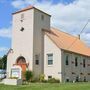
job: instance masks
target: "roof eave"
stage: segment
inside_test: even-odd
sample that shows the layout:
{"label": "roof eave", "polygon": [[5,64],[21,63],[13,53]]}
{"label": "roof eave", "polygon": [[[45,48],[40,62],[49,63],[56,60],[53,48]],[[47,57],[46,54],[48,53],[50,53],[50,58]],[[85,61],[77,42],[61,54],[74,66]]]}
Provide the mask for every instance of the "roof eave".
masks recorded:
{"label": "roof eave", "polygon": [[61,48],[60,49],[64,51],[65,51],[76,54],[88,57],[90,57],[90,55],[87,55],[75,52],[68,50]]}

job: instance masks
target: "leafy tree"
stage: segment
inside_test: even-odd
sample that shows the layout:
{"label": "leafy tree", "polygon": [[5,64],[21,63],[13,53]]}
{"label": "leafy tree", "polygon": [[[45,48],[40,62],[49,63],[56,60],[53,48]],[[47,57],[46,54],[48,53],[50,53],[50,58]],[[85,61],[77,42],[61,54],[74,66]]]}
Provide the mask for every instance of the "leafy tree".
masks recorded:
{"label": "leafy tree", "polygon": [[3,65],[3,69],[6,69],[7,65],[7,55],[4,55],[2,58]]}
{"label": "leafy tree", "polygon": [[0,69],[6,69],[7,63],[7,55],[5,55],[1,58],[0,59]]}
{"label": "leafy tree", "polygon": [[2,61],[0,57],[0,69],[2,69]]}

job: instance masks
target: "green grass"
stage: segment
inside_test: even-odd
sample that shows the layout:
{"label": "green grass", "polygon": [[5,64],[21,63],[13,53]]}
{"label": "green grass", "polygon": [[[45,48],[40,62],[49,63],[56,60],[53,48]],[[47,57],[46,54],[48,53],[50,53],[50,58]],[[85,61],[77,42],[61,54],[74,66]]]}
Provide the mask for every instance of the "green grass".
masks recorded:
{"label": "green grass", "polygon": [[55,84],[50,83],[52,84],[44,83],[46,84],[38,83],[32,83],[29,85],[13,86],[3,85],[0,85],[0,90],[90,90],[90,83],[76,83],[72,84],[74,83],[59,84],[57,84],[53,83]]}

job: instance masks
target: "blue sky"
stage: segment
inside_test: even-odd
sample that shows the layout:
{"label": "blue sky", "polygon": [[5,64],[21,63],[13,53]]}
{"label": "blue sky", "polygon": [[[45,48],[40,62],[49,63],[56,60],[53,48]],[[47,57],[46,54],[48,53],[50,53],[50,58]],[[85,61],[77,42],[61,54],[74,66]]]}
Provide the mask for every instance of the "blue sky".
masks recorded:
{"label": "blue sky", "polygon": [[[10,26],[12,18],[11,13],[19,9],[14,8],[11,4],[11,2],[14,0],[0,0],[0,21],[4,21],[5,22],[0,22],[0,28],[6,27]],[[64,4],[68,4],[74,1],[75,0],[52,0],[53,5],[54,4],[58,4],[59,2]],[[38,0],[39,2],[43,2],[44,0]],[[45,0],[47,1],[48,1],[50,0]],[[21,0],[23,1],[25,0]],[[26,6],[27,6],[27,5],[26,4]]]}
{"label": "blue sky", "polygon": [[[67,32],[75,35],[79,33],[79,31],[85,23],[90,15],[89,11],[90,10],[90,5],[87,4],[90,2],[90,0],[0,0],[0,56],[2,56],[7,53],[8,49],[11,48],[11,39],[12,17],[12,13],[16,11],[29,5],[33,5],[42,10],[43,10],[52,15],[51,25],[58,28],[62,29],[62,31],[66,31]],[[83,35],[86,35],[86,36],[82,38],[89,46],[89,41],[90,37],[89,32],[86,34],[87,33],[83,33]],[[81,12],[81,14],[84,14],[80,18],[79,12]],[[87,32],[89,28],[90,27],[87,27]],[[89,10],[86,10],[88,9],[89,7]],[[88,14],[85,14],[86,12]],[[72,29],[69,28],[72,27]],[[81,20],[82,22],[79,21]],[[88,38],[85,37],[87,36]],[[47,6],[46,4],[47,2]],[[84,7],[84,11],[83,9]],[[74,11],[75,9],[75,13]],[[76,28],[75,26],[76,24]]]}

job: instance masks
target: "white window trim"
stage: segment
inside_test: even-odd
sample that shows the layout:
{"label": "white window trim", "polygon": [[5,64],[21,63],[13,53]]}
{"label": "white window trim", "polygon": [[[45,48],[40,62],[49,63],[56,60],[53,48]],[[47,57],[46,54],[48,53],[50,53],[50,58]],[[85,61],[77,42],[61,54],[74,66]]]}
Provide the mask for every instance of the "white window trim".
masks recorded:
{"label": "white window trim", "polygon": [[48,65],[48,55],[52,54],[53,56],[53,53],[48,53],[47,55],[46,53],[47,61],[46,59],[47,63],[48,68],[49,67],[53,66],[54,62],[53,60],[53,63],[50,65]]}

